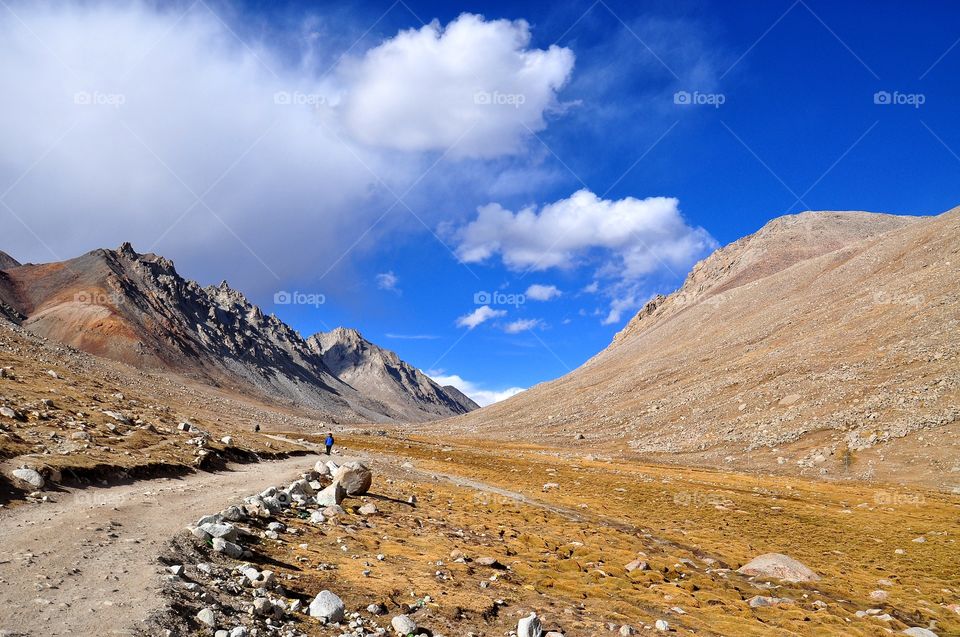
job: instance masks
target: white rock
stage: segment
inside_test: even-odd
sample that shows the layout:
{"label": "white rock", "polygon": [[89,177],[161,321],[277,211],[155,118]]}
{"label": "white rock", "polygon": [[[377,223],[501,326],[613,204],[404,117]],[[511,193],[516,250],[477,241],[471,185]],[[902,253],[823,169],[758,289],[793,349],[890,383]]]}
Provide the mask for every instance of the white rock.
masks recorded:
{"label": "white rock", "polygon": [[40,473],[32,469],[26,468],[20,468],[13,471],[12,474],[16,479],[26,484],[35,489],[42,489],[45,483],[44,479]]}
{"label": "white rock", "polygon": [[405,636],[416,632],[418,628],[416,623],[411,618],[406,615],[397,615],[391,621],[391,625],[397,634]]}
{"label": "white rock", "polygon": [[214,538],[222,538],[228,541],[235,541],[237,537],[237,530],[232,524],[224,523],[205,523],[200,525],[201,529]]}
{"label": "white rock", "polygon": [[223,553],[232,558],[239,559],[243,554],[243,548],[239,545],[221,538],[214,538],[212,543],[214,552]]}
{"label": "white rock", "polygon": [[655,623],[656,630],[663,632],[669,631],[670,629],[669,623],[665,620],[661,619],[657,619]]}
{"label": "white rock", "polygon": [[801,563],[785,555],[777,553],[769,553],[758,556],[742,567],[737,572],[744,575],[774,578],[790,582],[797,582],[816,581],[820,579],[818,575]]}
{"label": "white rock", "polygon": [[372,471],[365,465],[358,462],[347,462],[334,473],[334,482],[342,485],[347,495],[355,496],[367,493],[372,483]]}
{"label": "white rock", "polygon": [[216,624],[216,618],[215,614],[213,610],[209,608],[205,608],[198,612],[196,617],[198,621],[207,626],[213,628]]}
{"label": "white rock", "polygon": [[904,630],[903,633],[912,637],[937,637],[936,633],[933,632],[928,629],[920,627],[912,627]]}
{"label": "white rock", "polygon": [[219,441],[223,444],[227,446],[232,446],[233,442],[233,440],[231,436],[225,436]]}
{"label": "white rock", "polygon": [[328,590],[324,590],[316,596],[309,606],[309,616],[322,619],[330,623],[338,623],[343,620],[345,607],[343,601],[336,595]]}
{"label": "white rock", "polygon": [[543,633],[541,621],[536,614],[532,612],[528,617],[523,618],[518,622],[517,633],[517,637],[542,637]]}
{"label": "white rock", "polygon": [[343,485],[336,481],[316,495],[315,499],[318,506],[325,507],[339,505],[343,500],[346,495]]}

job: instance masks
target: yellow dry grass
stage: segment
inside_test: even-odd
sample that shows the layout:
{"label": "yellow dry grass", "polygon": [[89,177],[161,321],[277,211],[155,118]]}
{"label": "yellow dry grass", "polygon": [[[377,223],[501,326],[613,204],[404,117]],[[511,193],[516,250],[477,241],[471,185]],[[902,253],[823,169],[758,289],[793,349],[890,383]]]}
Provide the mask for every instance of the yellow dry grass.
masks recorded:
{"label": "yellow dry grass", "polygon": [[[608,623],[650,627],[656,619],[666,619],[679,635],[880,635],[914,626],[933,626],[938,635],[960,634],[960,574],[957,570],[958,498],[930,491],[818,482],[691,469],[573,459],[527,445],[521,448],[483,447],[369,436],[341,437],[343,445],[374,454],[377,493],[401,501],[414,492],[420,500],[415,509],[391,500],[374,500],[383,513],[367,521],[353,513],[342,528],[301,523],[306,550],[275,546],[271,555],[298,576],[292,588],[308,595],[326,587],[339,592],[351,609],[385,601],[394,613],[428,594],[434,600],[414,615],[435,633],[496,635],[515,627],[518,616],[537,609],[552,627],[562,626],[568,635],[606,634]],[[801,561],[823,577],[816,584],[755,583],[733,571],[760,553],[783,552]],[[479,583],[496,573],[476,565],[449,563],[454,549],[474,558],[489,554],[512,568],[483,590]],[[794,600],[773,608],[751,608],[746,601],[757,594]],[[526,503],[498,493],[479,491],[461,479],[486,483],[531,499]],[[640,555],[650,569],[627,572],[623,566]],[[889,621],[855,615],[868,608],[890,616]],[[507,602],[496,618],[491,611],[497,598]],[[888,592],[885,602],[870,598],[876,589]],[[385,469],[399,478],[389,484],[381,474]],[[406,458],[416,466],[412,471],[397,466]],[[315,569],[320,562],[333,564],[333,572]],[[560,485],[544,492],[545,482]]]}

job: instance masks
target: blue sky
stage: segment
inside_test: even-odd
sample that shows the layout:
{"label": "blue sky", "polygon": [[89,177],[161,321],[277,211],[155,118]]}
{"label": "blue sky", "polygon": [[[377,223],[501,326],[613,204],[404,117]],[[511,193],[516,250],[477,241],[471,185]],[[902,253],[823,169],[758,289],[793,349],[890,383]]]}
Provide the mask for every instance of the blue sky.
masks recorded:
{"label": "blue sky", "polygon": [[600,350],[651,295],[676,289],[695,260],[782,214],[818,209],[934,214],[960,204],[960,122],[956,116],[960,70],[960,8],[954,3],[779,1],[690,2],[477,3],[330,3],[60,4],[12,3],[0,13],[0,78],[11,91],[0,111],[5,148],[0,154],[0,247],[23,260],[46,261],[125,241],[174,259],[183,275],[208,283],[226,280],[305,334],[350,325],[438,378],[456,381],[485,402],[564,374]]}

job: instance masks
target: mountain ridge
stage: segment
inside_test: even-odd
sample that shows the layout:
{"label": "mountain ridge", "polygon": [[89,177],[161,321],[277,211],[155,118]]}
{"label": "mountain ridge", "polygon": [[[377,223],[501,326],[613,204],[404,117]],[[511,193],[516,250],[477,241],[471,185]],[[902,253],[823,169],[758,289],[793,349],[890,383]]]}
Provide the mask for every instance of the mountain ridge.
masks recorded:
{"label": "mountain ridge", "polygon": [[439,384],[418,369],[401,360],[395,352],[381,347],[365,339],[359,331],[352,328],[338,327],[328,332],[322,332],[307,338],[307,345],[321,357],[327,367],[341,380],[399,411],[404,411],[409,396],[416,397],[418,408],[422,411],[429,411],[438,415],[449,413],[465,413],[480,407],[459,391],[455,394]]}
{"label": "mountain ridge", "polygon": [[88,352],[146,369],[169,371],[242,392],[253,388],[265,398],[318,410],[335,421],[384,422],[451,415],[461,411],[444,412],[431,403],[426,410],[417,409],[415,396],[401,406],[397,400],[393,407],[366,396],[338,378],[295,330],[273,315],[268,315],[225,282],[204,287],[179,275],[172,261],[156,254],[138,254],[128,242],[116,250],[98,249],[61,263],[20,265],[2,271],[0,299],[13,312],[3,312],[34,333]]}

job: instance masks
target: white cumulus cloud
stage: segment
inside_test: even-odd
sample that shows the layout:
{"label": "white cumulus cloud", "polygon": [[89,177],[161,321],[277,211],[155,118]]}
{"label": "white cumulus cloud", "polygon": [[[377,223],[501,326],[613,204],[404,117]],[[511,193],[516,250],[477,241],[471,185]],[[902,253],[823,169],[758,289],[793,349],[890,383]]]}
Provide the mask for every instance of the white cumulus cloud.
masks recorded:
{"label": "white cumulus cloud", "polygon": [[[447,25],[393,33],[365,52],[360,46],[325,73],[346,48],[340,39],[321,32],[308,39],[294,26],[272,40],[244,27],[242,11],[217,15],[215,3],[158,3],[133,0],[49,3],[9,0],[0,12],[0,80],[5,92],[0,105],[0,176],[6,207],[0,205],[0,234],[25,261],[58,260],[130,240],[138,250],[159,252],[176,260],[182,273],[201,280],[218,280],[228,271],[233,284],[268,299],[280,283],[309,272],[323,280],[324,292],[333,296],[340,271],[355,277],[353,264],[384,237],[422,230],[399,214],[374,224],[399,194],[423,178],[422,192],[410,194],[427,212],[454,172],[468,172],[479,184],[501,172],[479,160],[470,165],[439,162],[427,152],[453,144],[465,129],[473,129],[457,147],[460,155],[487,158],[523,150],[531,129],[540,130],[573,66],[573,53],[563,48],[531,49],[528,24],[464,15]],[[474,91],[525,94],[522,105],[474,103]]]}
{"label": "white cumulus cloud", "polygon": [[705,229],[688,225],[680,213],[677,199],[666,197],[602,199],[585,188],[567,198],[545,205],[538,210],[532,206],[513,212],[493,203],[479,207],[477,218],[460,231],[457,255],[467,263],[482,262],[498,254],[506,266],[515,270],[540,270],[575,267],[591,250],[603,250],[615,259],[609,266],[621,272],[623,278],[637,278],[657,270],[678,268],[683,271],[716,243]]}
{"label": "white cumulus cloud", "polygon": [[438,383],[444,386],[452,385],[471,398],[482,407],[504,400],[522,392],[526,388],[518,387],[511,387],[500,390],[485,389],[479,384],[465,379],[455,374],[446,374],[442,371],[431,371],[427,374]]}
{"label": "white cumulus cloud", "polygon": [[527,288],[525,295],[528,299],[539,301],[548,301],[560,296],[561,292],[557,287],[553,285],[533,284]]}
{"label": "white cumulus cloud", "polygon": [[493,310],[489,305],[484,305],[470,313],[459,317],[456,321],[457,327],[465,327],[472,329],[485,322],[492,319],[504,316],[508,313],[504,310]]}
{"label": "white cumulus cloud", "polygon": [[452,156],[491,157],[520,152],[531,132],[546,128],[545,114],[557,105],[556,92],[567,82],[574,65],[574,54],[568,49],[553,45],[546,49],[530,49],[531,27],[523,20],[485,20],[482,16],[465,13],[444,27],[435,21],[418,29],[407,30],[342,67],[350,78],[342,103],[347,126],[354,137],[370,145],[408,151],[448,150]]}

